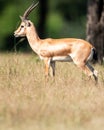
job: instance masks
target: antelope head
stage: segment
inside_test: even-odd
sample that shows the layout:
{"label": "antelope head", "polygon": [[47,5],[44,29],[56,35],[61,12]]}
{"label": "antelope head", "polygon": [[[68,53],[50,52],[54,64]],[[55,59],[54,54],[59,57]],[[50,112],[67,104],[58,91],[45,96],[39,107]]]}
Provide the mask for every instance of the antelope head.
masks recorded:
{"label": "antelope head", "polygon": [[20,26],[18,28],[14,33],[14,36],[17,37],[22,37],[26,36],[27,28],[31,26],[31,22],[28,18],[29,15],[32,10],[36,8],[39,3],[38,1],[35,5],[34,1],[30,7],[29,5],[29,8],[24,12],[23,16],[20,16],[21,22]]}

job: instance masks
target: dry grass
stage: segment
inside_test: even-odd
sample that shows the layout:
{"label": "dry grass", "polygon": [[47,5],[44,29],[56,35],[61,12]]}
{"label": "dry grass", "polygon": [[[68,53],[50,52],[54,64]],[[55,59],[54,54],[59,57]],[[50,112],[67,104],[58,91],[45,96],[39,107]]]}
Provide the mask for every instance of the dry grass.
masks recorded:
{"label": "dry grass", "polygon": [[77,68],[71,63],[57,63],[56,74],[55,79],[49,78],[49,81],[46,86],[44,83],[45,79],[44,78],[44,74],[43,63],[39,62],[38,58],[31,54],[0,54],[0,130],[70,130],[93,130],[91,129],[98,130],[104,130],[104,66],[95,65],[95,67],[99,72],[99,83],[96,87],[93,80],[88,81],[85,75]]}

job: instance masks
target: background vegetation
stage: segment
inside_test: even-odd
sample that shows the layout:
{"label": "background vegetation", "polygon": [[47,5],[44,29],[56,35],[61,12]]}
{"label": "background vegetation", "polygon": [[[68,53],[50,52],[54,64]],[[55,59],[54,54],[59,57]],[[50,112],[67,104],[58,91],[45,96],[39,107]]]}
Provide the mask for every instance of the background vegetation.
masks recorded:
{"label": "background vegetation", "polygon": [[[36,10],[31,13],[30,18],[34,23],[38,31],[38,33],[41,38],[50,37],[56,38],[65,37],[72,37],[85,38],[86,31],[86,15],[87,1],[79,0],[59,0],[55,1],[51,0],[40,0],[40,4],[39,6]],[[22,15],[27,7],[32,3],[32,1],[18,0],[7,0],[9,1],[0,0],[0,10],[1,8],[0,15],[0,51],[7,50],[11,51],[12,50],[15,43],[18,42],[18,39],[16,39],[17,41],[14,40],[13,31],[16,29],[20,22],[19,15]],[[28,50],[29,48],[27,43],[25,39],[25,42],[21,42],[24,44],[20,44],[17,46],[17,50],[25,50],[28,46]],[[44,4],[44,6],[43,10],[41,9],[43,6]],[[41,7],[41,3],[42,3],[42,7]]]}

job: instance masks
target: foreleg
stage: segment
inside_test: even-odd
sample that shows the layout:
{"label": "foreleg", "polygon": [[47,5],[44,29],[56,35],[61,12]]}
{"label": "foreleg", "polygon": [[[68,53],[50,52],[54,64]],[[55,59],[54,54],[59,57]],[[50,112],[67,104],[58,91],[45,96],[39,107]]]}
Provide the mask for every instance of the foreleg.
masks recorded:
{"label": "foreleg", "polygon": [[45,66],[45,74],[46,82],[48,80],[49,72],[50,63],[50,59],[49,58],[45,58],[44,60]]}
{"label": "foreleg", "polygon": [[55,61],[51,61],[50,63],[51,71],[51,76],[54,77],[55,75]]}

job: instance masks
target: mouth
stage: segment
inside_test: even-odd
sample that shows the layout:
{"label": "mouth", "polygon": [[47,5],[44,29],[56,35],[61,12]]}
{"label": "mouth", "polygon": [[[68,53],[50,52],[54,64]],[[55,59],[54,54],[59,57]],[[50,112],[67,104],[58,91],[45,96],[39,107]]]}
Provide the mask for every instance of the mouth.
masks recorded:
{"label": "mouth", "polygon": [[15,38],[16,37],[19,37],[19,35],[14,33]]}
{"label": "mouth", "polygon": [[25,37],[25,35],[19,35],[14,33],[14,36],[17,37]]}

